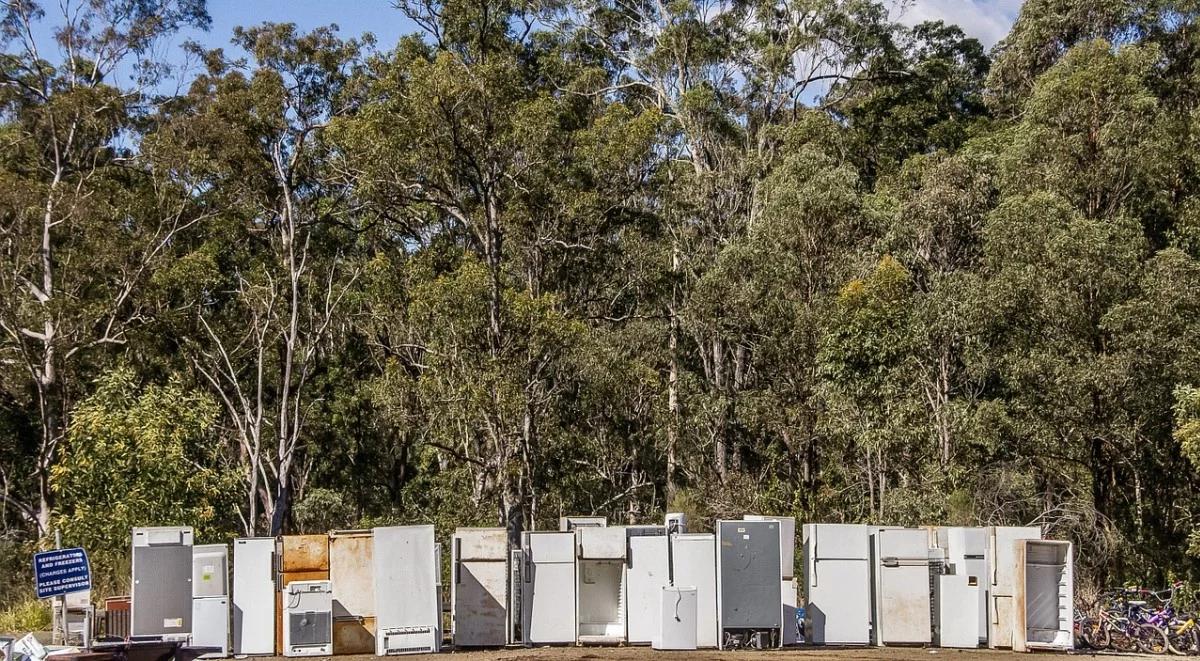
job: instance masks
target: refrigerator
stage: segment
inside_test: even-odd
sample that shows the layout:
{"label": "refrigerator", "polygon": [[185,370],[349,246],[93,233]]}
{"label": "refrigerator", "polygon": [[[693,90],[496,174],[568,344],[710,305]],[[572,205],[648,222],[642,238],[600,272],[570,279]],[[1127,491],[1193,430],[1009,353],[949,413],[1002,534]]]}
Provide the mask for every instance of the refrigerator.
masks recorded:
{"label": "refrigerator", "polygon": [[1023,540],[1015,543],[1015,550],[1013,651],[1043,650],[1066,651],[1073,649],[1074,637],[1074,599],[1073,550],[1071,542],[1046,540]]}
{"label": "refrigerator", "polygon": [[373,562],[376,628],[376,654],[380,656],[439,652],[441,643],[440,565],[438,561],[434,527],[430,525],[380,527],[373,530]]}
{"label": "refrigerator", "polygon": [[747,514],[743,520],[754,521],[771,520],[779,522],[782,572],[781,581],[782,605],[783,610],[782,621],[782,645],[787,646],[798,644],[799,632],[796,616],[798,603],[797,587],[794,580],[795,546],[795,518]]}
{"label": "refrigerator", "polygon": [[802,529],[806,600],[805,613],[806,641],[819,645],[865,645],[870,642],[871,622],[871,596],[870,541],[871,527],[857,524],[805,524]]}
{"label": "refrigerator", "polygon": [[577,581],[576,598],[577,642],[584,644],[620,644],[626,640],[625,602],[626,594],[626,532],[624,527],[582,527],[575,530],[577,546]]}
{"label": "refrigerator", "polygon": [[275,538],[240,538],[234,540],[233,550],[232,637],[232,653],[237,656],[248,655],[271,655],[275,653],[275,589],[274,572]]}
{"label": "refrigerator", "polygon": [[506,528],[458,528],[452,537],[451,550],[451,634],[455,647],[502,647],[508,643],[508,567],[509,549]]}
{"label": "refrigerator", "polygon": [[290,657],[328,656],[332,654],[332,586],[329,580],[294,581],[287,584],[282,594],[282,600],[284,611],[283,656]]}
{"label": "refrigerator", "polygon": [[576,597],[575,532],[538,531],[522,533],[523,557],[521,595],[523,642],[527,645],[574,644],[577,630],[575,605]]}
{"label": "refrigerator", "polygon": [[132,528],[131,636],[159,636],[184,641],[192,632],[193,571],[193,529],[189,527]]}
{"label": "refrigerator", "polygon": [[937,647],[971,649],[977,648],[980,644],[978,631],[981,603],[978,597],[981,590],[979,585],[970,583],[970,577],[964,574],[953,573],[958,569],[951,564],[947,569],[952,573],[944,573],[936,576],[934,599],[935,634],[934,643]]}
{"label": "refrigerator", "polygon": [[329,578],[332,583],[333,637],[333,654],[372,654],[375,650],[375,609],[373,563],[373,534],[371,530],[330,531],[328,544],[329,566]]}
{"label": "refrigerator", "polygon": [[627,581],[627,639],[630,644],[651,644],[659,631],[660,603],[662,588],[669,585],[668,537],[664,534],[657,534],[654,529],[638,528],[628,538]]}
{"label": "refrigerator", "polygon": [[716,521],[716,571],[718,586],[718,635],[720,647],[749,647],[761,649],[777,647],[782,644],[782,610],[783,598],[780,578],[783,572],[781,558],[780,523],[774,520],[750,521]]}
{"label": "refrigerator", "polygon": [[[955,575],[963,577],[967,588],[973,589],[973,593],[978,601],[978,607],[970,609],[977,614],[977,644],[986,644],[988,639],[988,610],[990,575],[988,553],[988,529],[981,527],[938,527],[936,534],[937,545],[945,551],[948,571]],[[952,615],[956,620],[961,614],[961,610]]]}
{"label": "refrigerator", "polygon": [[672,586],[696,588],[697,610],[696,616],[697,634],[697,647],[702,648],[718,648],[717,621],[717,596],[715,546],[715,535],[707,532],[671,535],[671,564]]}
{"label": "refrigerator", "polygon": [[929,532],[922,529],[883,529],[873,535],[874,624],[873,629],[873,644],[880,646],[895,644],[927,644],[931,642],[930,562]]}
{"label": "refrigerator", "polygon": [[988,605],[989,627],[988,644],[989,648],[1012,648],[1013,635],[1015,583],[1016,563],[1016,545],[1018,541],[1041,538],[1041,529],[1037,527],[1013,527],[997,526],[989,529],[989,552],[991,577],[989,586],[990,600]]}
{"label": "refrigerator", "polygon": [[228,546],[223,544],[193,546],[192,586],[193,590],[192,627],[192,645],[198,647],[219,647],[219,652],[207,654],[200,658],[211,658],[228,656],[229,650]]}

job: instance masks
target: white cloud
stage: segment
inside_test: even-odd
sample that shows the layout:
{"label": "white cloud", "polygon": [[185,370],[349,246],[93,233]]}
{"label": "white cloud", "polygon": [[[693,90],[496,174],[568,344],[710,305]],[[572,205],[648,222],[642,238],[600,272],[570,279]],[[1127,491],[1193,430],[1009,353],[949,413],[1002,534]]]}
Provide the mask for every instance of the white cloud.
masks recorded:
{"label": "white cloud", "polygon": [[898,17],[899,21],[906,25],[912,25],[929,20],[941,20],[949,24],[956,24],[969,36],[977,38],[987,47],[991,47],[1008,33],[1019,12],[1023,0],[913,0]]}

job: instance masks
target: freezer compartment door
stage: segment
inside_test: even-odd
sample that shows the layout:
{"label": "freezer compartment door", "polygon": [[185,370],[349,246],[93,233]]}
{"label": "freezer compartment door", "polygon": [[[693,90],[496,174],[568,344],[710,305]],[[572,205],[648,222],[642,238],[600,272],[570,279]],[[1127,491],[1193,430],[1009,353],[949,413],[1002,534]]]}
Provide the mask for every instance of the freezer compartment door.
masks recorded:
{"label": "freezer compartment door", "polygon": [[454,536],[454,552],[461,561],[507,561],[509,552],[507,531],[503,528],[458,528]]}
{"label": "freezer compartment door", "polygon": [[622,527],[585,527],[576,529],[576,533],[578,541],[578,558],[583,559],[608,560],[626,560],[626,529]]}
{"label": "freezer compartment door", "polygon": [[525,536],[524,548],[526,555],[526,562],[541,563],[572,563],[575,558],[575,541],[576,537],[574,532],[527,532]]}
{"label": "freezer compartment door", "polygon": [[865,525],[851,524],[808,524],[804,529],[806,538],[805,542],[814,558],[825,559],[840,559],[869,560],[871,551],[870,537],[871,528]]}

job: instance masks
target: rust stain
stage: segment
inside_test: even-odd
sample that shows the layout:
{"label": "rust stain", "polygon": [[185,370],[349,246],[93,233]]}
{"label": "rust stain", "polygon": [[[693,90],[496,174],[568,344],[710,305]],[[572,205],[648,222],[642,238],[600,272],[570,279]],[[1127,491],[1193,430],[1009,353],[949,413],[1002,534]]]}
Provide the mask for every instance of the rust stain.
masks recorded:
{"label": "rust stain", "polygon": [[329,537],[325,535],[292,535],[281,537],[282,554],[280,567],[283,572],[329,570]]}

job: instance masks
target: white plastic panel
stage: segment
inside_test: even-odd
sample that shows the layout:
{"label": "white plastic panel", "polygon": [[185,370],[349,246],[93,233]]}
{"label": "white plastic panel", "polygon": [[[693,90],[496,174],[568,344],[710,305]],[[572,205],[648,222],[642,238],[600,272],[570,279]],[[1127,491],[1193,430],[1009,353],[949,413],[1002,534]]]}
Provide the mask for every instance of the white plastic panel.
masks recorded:
{"label": "white plastic panel", "polygon": [[659,607],[659,616],[660,628],[654,637],[652,643],[654,649],[663,650],[697,650],[697,596],[696,589],[692,587],[664,587],[661,591]]}
{"label": "white plastic panel", "polygon": [[983,586],[970,583],[968,575],[954,574],[937,575],[935,598],[936,629],[937,633],[935,644],[940,647],[953,648],[975,648],[979,646],[978,624],[980,617],[981,602],[978,598]]}
{"label": "white plastic panel", "polygon": [[402,639],[414,636],[423,641],[430,637],[435,641],[435,648],[440,647],[441,607],[438,588],[440,571],[437,561],[434,527],[430,525],[383,527],[374,529],[373,559],[375,583],[377,655],[394,654],[421,647],[416,644],[410,646]]}
{"label": "white plastic panel", "polygon": [[272,655],[275,650],[275,590],[273,573],[275,544],[274,538],[240,538],[233,543],[232,650],[234,655]]}
{"label": "white plastic panel", "polygon": [[714,648],[718,647],[717,616],[717,594],[715,561],[715,535],[707,533],[677,535],[673,537],[672,553],[674,585],[695,587],[697,592],[697,646],[703,648]]}
{"label": "white plastic panel", "polygon": [[627,639],[630,644],[650,644],[659,629],[659,601],[662,588],[668,585],[669,565],[666,536],[635,536],[629,538],[629,553],[627,583]]}
{"label": "white plastic panel", "polygon": [[575,532],[526,532],[524,542],[524,549],[527,556],[527,562],[543,563],[548,562],[559,562],[570,563],[574,561],[575,555]]}

